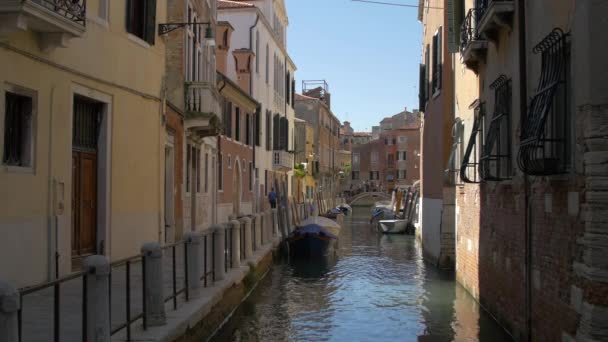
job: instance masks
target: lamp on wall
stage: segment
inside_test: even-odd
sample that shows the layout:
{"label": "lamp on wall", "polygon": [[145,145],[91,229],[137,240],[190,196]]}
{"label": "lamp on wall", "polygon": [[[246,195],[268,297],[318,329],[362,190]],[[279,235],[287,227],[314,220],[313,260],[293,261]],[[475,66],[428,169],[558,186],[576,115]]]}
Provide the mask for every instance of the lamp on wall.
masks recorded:
{"label": "lamp on wall", "polygon": [[165,35],[173,31],[186,26],[196,26],[203,25],[207,26],[205,30],[205,42],[207,46],[214,47],[215,45],[215,39],[212,27],[210,22],[183,22],[181,23],[167,23],[159,24],[158,27],[159,35]]}

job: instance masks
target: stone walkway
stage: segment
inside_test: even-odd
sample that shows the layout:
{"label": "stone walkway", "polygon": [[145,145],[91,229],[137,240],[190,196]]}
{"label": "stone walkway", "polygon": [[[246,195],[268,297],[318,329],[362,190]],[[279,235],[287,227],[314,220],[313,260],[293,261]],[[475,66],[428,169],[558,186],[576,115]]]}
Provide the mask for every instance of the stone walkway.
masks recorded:
{"label": "stone walkway", "polygon": [[[26,295],[22,298],[22,342],[46,342],[53,341],[54,309],[54,289],[53,287]],[[81,277],[61,284],[60,289],[60,341],[82,341],[82,295],[83,281]],[[126,322],[126,264],[112,268],[111,297],[111,322],[113,330]],[[142,313],[142,264],[140,260],[132,263],[130,268],[131,309],[130,313],[132,318]],[[172,252],[170,248],[164,251],[163,258],[164,289],[166,298],[173,294],[173,269]],[[184,286],[184,244],[176,246],[176,283],[178,292]],[[211,273],[211,240],[209,237],[207,255],[207,271]],[[174,310],[172,301],[168,301],[166,305],[167,314]],[[211,274],[208,279],[209,287],[213,284]],[[182,294],[178,303],[178,309],[184,295]],[[122,335],[127,331],[123,329],[118,335]],[[133,325],[141,325],[141,321]]]}

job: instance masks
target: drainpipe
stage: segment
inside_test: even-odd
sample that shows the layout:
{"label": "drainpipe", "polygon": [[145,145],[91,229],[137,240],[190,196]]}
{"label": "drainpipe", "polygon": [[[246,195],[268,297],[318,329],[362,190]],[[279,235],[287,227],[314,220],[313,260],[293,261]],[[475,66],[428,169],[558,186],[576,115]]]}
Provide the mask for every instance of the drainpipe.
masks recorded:
{"label": "drainpipe", "polygon": [[[525,239],[525,311],[526,341],[531,341],[532,331],[532,317],[531,313],[532,303],[532,234],[531,209],[530,182],[528,175],[524,173],[525,211],[524,215]],[[518,38],[519,52],[519,68],[520,90],[520,126],[522,126],[527,112],[527,69],[526,46],[526,31],[525,0],[519,0],[518,5],[518,14],[519,34]]]}
{"label": "drainpipe", "polygon": [[58,278],[59,274],[58,267],[59,256],[58,245],[58,203],[59,197],[57,191],[58,188],[57,181],[53,179],[52,164],[53,129],[53,106],[54,102],[55,86],[53,85],[50,92],[49,128],[48,149],[48,165],[48,196],[47,211],[48,247],[48,270],[47,277],[49,281]]}

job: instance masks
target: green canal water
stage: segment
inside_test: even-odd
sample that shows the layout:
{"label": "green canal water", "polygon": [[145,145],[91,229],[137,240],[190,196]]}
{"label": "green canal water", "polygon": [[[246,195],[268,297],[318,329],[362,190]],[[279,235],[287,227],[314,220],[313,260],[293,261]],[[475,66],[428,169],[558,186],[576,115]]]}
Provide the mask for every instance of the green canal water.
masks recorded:
{"label": "green canal water", "polygon": [[509,337],[478,305],[468,293],[455,282],[453,274],[446,274],[423,262],[421,247],[414,237],[398,235],[384,236],[374,231],[368,223],[370,211],[366,208],[357,208],[352,216],[348,216],[340,236],[340,245],[336,256],[325,260],[307,261],[294,260],[277,263],[245,302],[240,306],[227,324],[218,333],[212,341],[461,341],[512,341]]}

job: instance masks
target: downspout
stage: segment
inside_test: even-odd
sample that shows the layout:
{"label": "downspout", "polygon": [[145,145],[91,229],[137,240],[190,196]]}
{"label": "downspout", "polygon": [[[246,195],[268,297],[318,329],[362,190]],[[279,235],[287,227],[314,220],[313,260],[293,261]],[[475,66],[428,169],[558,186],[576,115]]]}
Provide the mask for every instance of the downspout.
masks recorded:
{"label": "downspout", "polygon": [[[528,175],[524,173],[525,211],[524,216],[525,242],[525,311],[526,341],[532,341],[532,317],[531,313],[532,307],[532,235],[530,185]],[[518,5],[518,13],[519,35],[518,34],[519,56],[520,102],[520,126],[523,125],[527,111],[527,70],[526,47],[526,29],[525,0],[519,0]]]}
{"label": "downspout", "polygon": [[53,108],[54,102],[55,86],[53,85],[50,92],[49,130],[48,149],[48,161],[47,165],[48,169],[48,201],[47,206],[48,246],[48,270],[47,277],[49,281],[59,278],[59,266],[58,235],[58,201],[59,197],[57,192],[58,188],[57,181],[53,179],[52,165],[53,129]]}
{"label": "downspout", "polygon": [[[251,51],[253,51],[253,31],[255,27],[256,27],[258,23],[260,18],[259,13],[256,13],[256,19],[254,23],[250,28],[250,32],[249,46]],[[256,171],[256,142],[255,137],[252,145],[253,148],[252,167],[254,169],[249,171]],[[251,72],[249,81],[250,83],[249,93],[253,98],[254,92],[253,72]],[[257,126],[258,119],[257,121],[257,115],[261,115],[261,110],[260,108],[261,104],[258,104],[256,111],[256,119],[253,124]],[[257,178],[256,176],[254,182],[256,189],[258,188],[257,184],[259,184],[259,174]],[[258,199],[256,195],[253,201],[254,205],[254,210],[258,210],[257,209],[255,204]],[[260,64],[258,60],[259,56],[255,55],[256,63]],[[255,196],[256,191],[254,191]]]}

